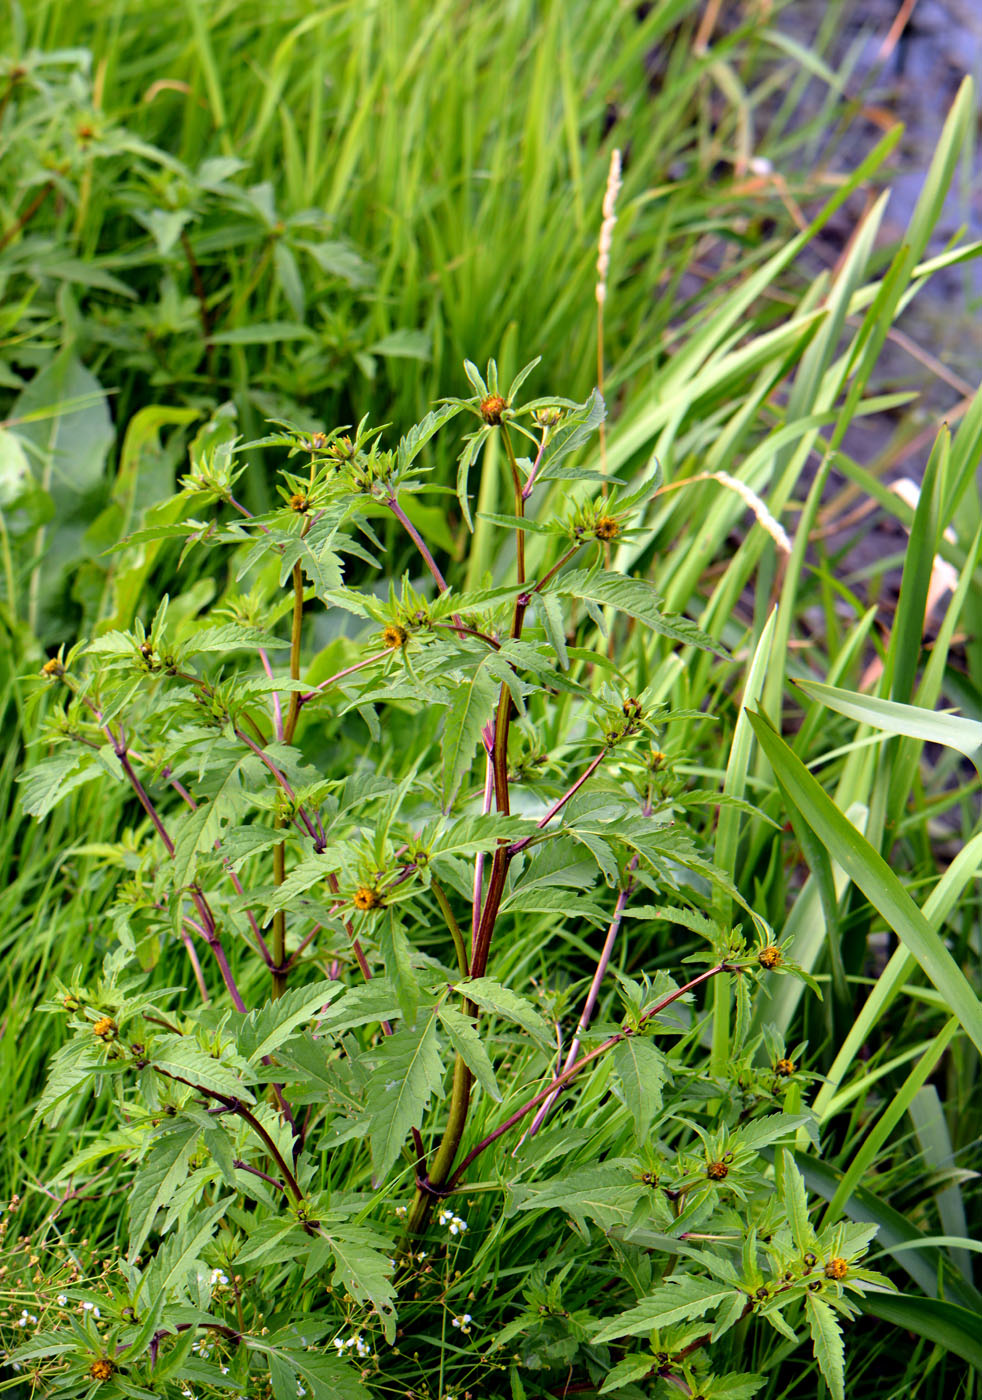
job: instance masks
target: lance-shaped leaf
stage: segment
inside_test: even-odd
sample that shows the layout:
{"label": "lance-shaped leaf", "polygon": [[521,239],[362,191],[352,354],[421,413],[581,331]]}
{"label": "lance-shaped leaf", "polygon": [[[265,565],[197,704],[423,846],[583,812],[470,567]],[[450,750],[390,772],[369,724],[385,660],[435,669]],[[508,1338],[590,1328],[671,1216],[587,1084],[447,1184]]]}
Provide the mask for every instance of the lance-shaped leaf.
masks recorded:
{"label": "lance-shaped leaf", "polygon": [[311,985],[290,990],[279,999],[251,1012],[236,1025],[236,1044],[240,1054],[249,1060],[258,1061],[274,1052],[295,1030],[332,1001],[343,989],[343,983],[325,979]]}
{"label": "lance-shaped leaf", "polygon": [[687,618],[681,615],[666,613],[662,610],[662,598],[647,580],[630,578],[618,572],[596,570],[577,570],[560,576],[548,592],[577,599],[596,608],[611,607],[636,619],[654,631],[682,644],[694,646],[725,658],[727,654],[720,644]]}
{"label": "lance-shaped leaf", "polygon": [[444,728],[442,802],[445,809],[451,805],[472,762],[484,725],[488,723],[497,697],[497,687],[481,663],[471,675],[457,686],[447,712]]}
{"label": "lance-shaped leaf", "polygon": [[439,1011],[440,1021],[454,1050],[463,1060],[475,1078],[494,1100],[500,1102],[502,1097],[497,1084],[493,1067],[478,1033],[471,1020],[457,1009],[443,1004]]}
{"label": "lance-shaped leaf", "polygon": [[732,1298],[736,1290],[732,1286],[713,1279],[704,1279],[689,1274],[670,1278],[632,1308],[603,1324],[593,1337],[593,1342],[599,1344],[624,1336],[644,1334],[655,1328],[663,1329],[675,1324],[701,1318],[710,1310]]}
{"label": "lance-shaped leaf", "polygon": [[370,1132],[373,1170],[376,1181],[381,1181],[395,1162],[412,1127],[419,1122],[432,1094],[439,1091],[443,1081],[444,1067],[440,1056],[435,1011],[414,1026],[403,1028],[385,1039],[373,1053],[374,1067],[368,1090],[368,1111],[371,1117]]}
{"label": "lance-shaped leaf", "polygon": [[625,1103],[634,1120],[638,1140],[643,1142],[647,1137],[652,1120],[662,1107],[662,1088],[667,1074],[665,1058],[650,1041],[638,1036],[630,1036],[614,1045],[611,1054],[613,1067],[623,1091]]}
{"label": "lance-shaped leaf", "polygon": [[828,1303],[813,1294],[807,1294],[805,1298],[806,1314],[812,1337],[814,1354],[820,1370],[828,1386],[833,1400],[845,1400],[844,1367],[844,1349],[841,1331],[834,1311]]}
{"label": "lance-shaped leaf", "polygon": [[482,1009],[518,1024],[532,1037],[551,1051],[554,1043],[554,1038],[550,1027],[528,1000],[491,978],[482,978],[462,980],[456,989],[469,1000]]}

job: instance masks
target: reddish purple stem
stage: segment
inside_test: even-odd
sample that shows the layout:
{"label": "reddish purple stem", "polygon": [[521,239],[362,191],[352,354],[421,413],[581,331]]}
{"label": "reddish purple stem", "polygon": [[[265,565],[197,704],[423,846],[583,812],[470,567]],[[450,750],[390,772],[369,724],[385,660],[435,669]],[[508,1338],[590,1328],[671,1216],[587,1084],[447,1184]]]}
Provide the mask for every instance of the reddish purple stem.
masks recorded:
{"label": "reddish purple stem", "polygon": [[446,592],[448,586],[428,547],[416,528],[399,505],[395,496],[391,496],[384,502],[402,524],[416,545],[438,587],[441,592]]}
{"label": "reddish purple stem", "polygon": [[[628,1038],[635,1031],[622,1031],[612,1036],[557,1075],[548,1086],[525,1103],[491,1133],[479,1142],[463,1160],[454,1173],[449,1184],[449,1189],[455,1189],[467,1167],[492,1144],[526,1115],[552,1096],[557,1089],[561,1089],[585,1067],[615,1045]],[[720,963],[707,970],[682,987],[664,997],[644,1013],[639,1022],[638,1030],[649,1020],[671,1004],[720,972],[729,970],[728,964]]]}
{"label": "reddish purple stem", "polygon": [[[537,826],[542,830],[549,823],[592,775],[603,761],[607,751],[603,750],[595,758],[576,782],[561,796],[538,822]],[[520,840],[509,847],[509,855],[514,856],[526,848],[535,838],[530,836]]]}

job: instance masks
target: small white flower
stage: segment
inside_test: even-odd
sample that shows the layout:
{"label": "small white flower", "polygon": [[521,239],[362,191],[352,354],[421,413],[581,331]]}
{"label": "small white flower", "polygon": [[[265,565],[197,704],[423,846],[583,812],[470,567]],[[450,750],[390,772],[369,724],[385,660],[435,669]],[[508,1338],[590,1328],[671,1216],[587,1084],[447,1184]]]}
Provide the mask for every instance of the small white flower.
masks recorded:
{"label": "small white flower", "polygon": [[98,1319],[102,1316],[98,1306],[89,1301],[84,1301],[82,1304],[82,1309],[92,1314],[93,1318]]}
{"label": "small white flower", "polygon": [[229,1280],[225,1272],[221,1268],[216,1268],[211,1271],[210,1283],[213,1290],[216,1286],[228,1286]]}
{"label": "small white flower", "polygon": [[467,1229],[467,1224],[463,1219],[452,1212],[444,1208],[439,1212],[438,1219],[438,1223],[447,1225],[451,1235],[456,1235],[461,1233]]}
{"label": "small white flower", "polygon": [[404,1217],[408,1214],[408,1208],[404,1205],[399,1205],[395,1207],[395,1212],[397,1216]]}
{"label": "small white flower", "polygon": [[462,1333],[467,1334],[470,1332],[470,1325],[472,1318],[469,1312],[458,1316],[454,1316],[451,1320],[453,1327],[459,1329]]}
{"label": "small white flower", "polygon": [[68,1300],[67,1296],[63,1294],[59,1294],[56,1298],[56,1302],[59,1307],[63,1307],[67,1305]]}
{"label": "small white flower", "polygon": [[297,1386],[297,1393],[298,1397],[302,1397],[306,1396],[307,1392],[298,1379]]}

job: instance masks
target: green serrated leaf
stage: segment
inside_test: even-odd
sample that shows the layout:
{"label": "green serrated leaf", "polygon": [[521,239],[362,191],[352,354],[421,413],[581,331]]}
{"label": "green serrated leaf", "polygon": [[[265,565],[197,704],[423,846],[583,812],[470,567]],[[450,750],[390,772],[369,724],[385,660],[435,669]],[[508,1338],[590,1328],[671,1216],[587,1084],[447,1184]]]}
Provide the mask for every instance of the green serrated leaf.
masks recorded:
{"label": "green serrated leaf", "polygon": [[454,1050],[462,1059],[476,1079],[490,1096],[497,1102],[501,1102],[501,1094],[498,1088],[493,1067],[478,1033],[471,1020],[457,1009],[446,1005],[440,1005],[439,1018]]}
{"label": "green serrated leaf", "polygon": [[835,1312],[827,1302],[811,1293],[805,1295],[806,1314],[812,1338],[815,1358],[828,1387],[833,1400],[845,1400],[844,1346],[840,1327]]}
{"label": "green serrated leaf", "polygon": [[373,1071],[369,1083],[367,1107],[370,1115],[370,1137],[374,1178],[381,1183],[399,1155],[412,1127],[418,1123],[432,1096],[442,1088],[444,1070],[436,1030],[436,1014],[434,1010],[416,1026],[404,1027],[385,1039],[372,1053]]}
{"label": "green serrated leaf", "polygon": [[489,723],[497,696],[496,686],[483,665],[478,666],[471,676],[457,686],[446,715],[442,745],[443,757],[442,802],[445,809],[450,807],[471,764],[484,726]]}
{"label": "green serrated leaf", "polygon": [[540,1044],[551,1051],[554,1046],[554,1037],[550,1027],[528,1000],[493,979],[485,978],[467,979],[458,983],[457,990],[469,1000],[482,1009],[519,1025]]}
{"label": "green serrated leaf", "polygon": [[[705,1279],[692,1275],[682,1275],[677,1278],[673,1276],[636,1305],[619,1316],[604,1323],[593,1336],[593,1341],[598,1344],[626,1336],[643,1334],[655,1328],[663,1329],[679,1323],[701,1318],[711,1309],[722,1305],[732,1298],[734,1289],[713,1279]],[[741,1294],[741,1302],[747,1301]]]}
{"label": "green serrated leaf", "polygon": [[667,1076],[667,1065],[664,1057],[649,1040],[636,1036],[629,1036],[612,1047],[611,1055],[614,1071],[621,1084],[626,1105],[634,1120],[638,1142],[646,1142],[654,1116],[661,1111],[662,1104],[662,1088]]}
{"label": "green serrated leaf", "polygon": [[325,979],[314,984],[289,990],[283,996],[248,1014],[236,1027],[236,1046],[242,1056],[257,1063],[265,1056],[271,1055],[299,1026],[326,1007],[341,993],[344,985],[335,980]]}
{"label": "green serrated leaf", "polygon": [[727,654],[724,648],[694,623],[683,616],[662,612],[662,598],[647,580],[630,578],[612,571],[578,570],[560,576],[548,591],[555,594],[572,597],[594,608],[611,607],[636,619],[657,633],[685,645],[691,645],[725,658]]}

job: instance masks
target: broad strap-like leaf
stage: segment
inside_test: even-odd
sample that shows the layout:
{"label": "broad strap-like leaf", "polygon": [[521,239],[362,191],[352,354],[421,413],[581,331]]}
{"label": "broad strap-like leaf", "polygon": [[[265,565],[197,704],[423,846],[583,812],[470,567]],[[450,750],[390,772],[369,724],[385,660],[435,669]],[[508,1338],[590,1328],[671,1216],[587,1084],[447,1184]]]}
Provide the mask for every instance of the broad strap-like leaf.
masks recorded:
{"label": "broad strap-like leaf", "polygon": [[852,825],[763,715],[748,712],[749,721],[790,805],[795,806],[832,856],[872,903],[920,965],[976,1047],[982,1054],[982,1004],[945,944],[879,852]]}
{"label": "broad strap-like leaf", "polygon": [[982,777],[982,723],[967,717],[927,710],[922,707],[855,693],[832,686],[808,681],[797,681],[796,685],[811,698],[847,717],[882,731],[952,748],[965,755]]}

